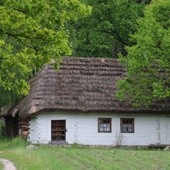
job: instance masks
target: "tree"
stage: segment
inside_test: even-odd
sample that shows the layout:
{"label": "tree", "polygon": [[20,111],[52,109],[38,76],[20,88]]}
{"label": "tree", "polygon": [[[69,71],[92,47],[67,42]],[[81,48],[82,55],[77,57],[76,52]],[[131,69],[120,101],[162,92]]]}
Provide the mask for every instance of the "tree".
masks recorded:
{"label": "tree", "polygon": [[20,1],[16,0],[1,0],[0,3],[0,71],[0,107],[4,105],[13,101],[16,96],[23,95],[27,95],[29,88],[27,81],[34,72],[35,70],[39,70],[43,64],[48,62],[52,59],[55,59],[56,63],[56,66],[58,66],[62,55],[68,55],[72,52],[69,43],[69,30],[66,29],[66,25],[68,21],[72,20],[76,20],[80,17],[84,15],[88,15],[90,12],[90,7],[86,6],[78,0],[43,0],[39,1],[33,0],[24,0]]}
{"label": "tree", "polygon": [[128,54],[126,58],[121,55],[121,60],[125,66],[127,72],[127,76],[123,79],[119,81],[118,86],[119,90],[117,94],[120,99],[130,101],[132,104],[137,106],[142,105],[150,105],[153,101],[168,98],[170,97],[170,18],[169,20],[170,12],[170,0],[155,0],[145,9],[144,13],[144,17],[138,20],[138,25],[139,27],[136,33],[132,37],[135,44],[132,46],[127,47],[127,52]]}
{"label": "tree", "polygon": [[131,43],[129,40],[129,34],[133,34],[136,29],[136,20],[138,17],[143,15],[143,8],[145,4],[137,2],[134,0],[107,0],[103,1],[99,0],[84,0],[83,2],[92,6],[92,14],[86,18],[82,19],[74,24],[74,28],[75,32],[74,31],[73,48],[73,54],[76,56],[80,56],[87,57],[85,56],[100,57],[117,57],[117,53],[122,52],[120,53],[126,54],[125,47],[126,45],[130,45]]}

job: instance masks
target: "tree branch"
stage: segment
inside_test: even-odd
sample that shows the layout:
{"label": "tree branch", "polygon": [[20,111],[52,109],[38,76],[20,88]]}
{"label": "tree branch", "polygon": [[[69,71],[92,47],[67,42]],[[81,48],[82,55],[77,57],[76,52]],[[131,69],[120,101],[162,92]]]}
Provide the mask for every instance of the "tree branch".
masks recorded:
{"label": "tree branch", "polygon": [[[127,46],[128,45],[123,39],[120,35],[115,26],[113,31],[112,31],[116,36],[120,42]],[[111,25],[116,25],[114,21],[112,20],[111,16],[111,12],[109,8],[107,8],[108,14],[108,18],[110,22],[111,23],[113,24]]]}
{"label": "tree branch", "polygon": [[19,37],[27,39],[34,40],[35,39],[36,40],[40,40],[44,41],[45,40],[41,37],[33,37],[25,35],[20,34],[16,34],[9,32],[5,31],[4,32],[1,28],[0,31],[4,33],[5,34],[6,34],[15,38],[19,38]]}

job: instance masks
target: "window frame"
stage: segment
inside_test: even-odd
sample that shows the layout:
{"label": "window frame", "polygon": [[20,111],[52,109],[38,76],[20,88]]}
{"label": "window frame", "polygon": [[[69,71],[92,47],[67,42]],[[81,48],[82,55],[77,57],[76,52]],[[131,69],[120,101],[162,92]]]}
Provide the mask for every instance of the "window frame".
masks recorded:
{"label": "window frame", "polygon": [[[123,133],[135,133],[135,119],[133,118],[120,118],[120,132]],[[132,122],[132,131],[123,131],[122,127],[123,129],[123,121],[125,120],[131,120]]]}
{"label": "window frame", "polygon": [[[101,117],[103,118],[98,118],[98,133],[112,133],[112,118],[105,118]],[[101,131],[100,129],[100,125],[105,123],[100,123],[100,121],[102,121],[106,120],[108,121],[109,119],[109,124],[110,130],[108,131]]]}

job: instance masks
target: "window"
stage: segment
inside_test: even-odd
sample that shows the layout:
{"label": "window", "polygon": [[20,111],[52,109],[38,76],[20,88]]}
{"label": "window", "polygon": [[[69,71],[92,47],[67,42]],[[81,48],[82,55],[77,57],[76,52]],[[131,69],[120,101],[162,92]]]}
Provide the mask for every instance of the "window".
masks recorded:
{"label": "window", "polygon": [[98,132],[110,133],[111,131],[111,118],[98,118]]}
{"label": "window", "polygon": [[120,125],[121,133],[134,133],[134,118],[121,118],[120,121]]}

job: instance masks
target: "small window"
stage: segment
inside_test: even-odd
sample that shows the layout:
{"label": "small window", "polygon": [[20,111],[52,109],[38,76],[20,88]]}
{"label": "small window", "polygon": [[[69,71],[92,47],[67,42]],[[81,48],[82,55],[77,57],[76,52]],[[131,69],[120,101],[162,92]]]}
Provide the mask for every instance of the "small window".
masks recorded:
{"label": "small window", "polygon": [[134,118],[121,118],[120,122],[121,120],[120,125],[121,133],[134,133]]}
{"label": "small window", "polygon": [[98,118],[98,132],[110,133],[111,131],[111,118]]}

